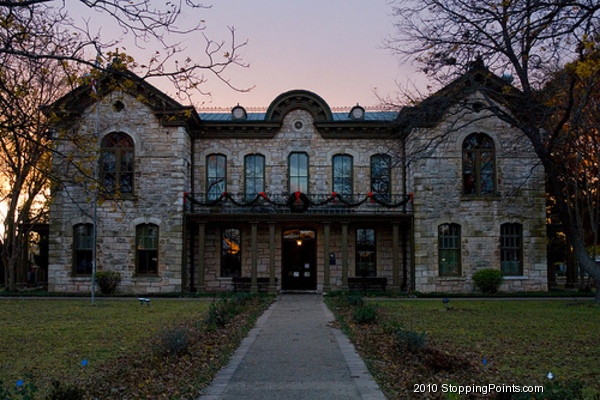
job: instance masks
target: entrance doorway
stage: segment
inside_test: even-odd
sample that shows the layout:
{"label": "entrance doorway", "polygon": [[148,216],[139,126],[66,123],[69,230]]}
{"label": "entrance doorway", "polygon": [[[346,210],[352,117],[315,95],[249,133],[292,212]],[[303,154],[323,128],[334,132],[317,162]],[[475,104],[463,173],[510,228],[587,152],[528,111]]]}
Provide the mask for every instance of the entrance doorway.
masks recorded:
{"label": "entrance doorway", "polygon": [[317,286],[317,270],[316,266],[317,256],[317,250],[316,231],[308,229],[292,229],[283,231],[282,252],[282,290],[316,290]]}

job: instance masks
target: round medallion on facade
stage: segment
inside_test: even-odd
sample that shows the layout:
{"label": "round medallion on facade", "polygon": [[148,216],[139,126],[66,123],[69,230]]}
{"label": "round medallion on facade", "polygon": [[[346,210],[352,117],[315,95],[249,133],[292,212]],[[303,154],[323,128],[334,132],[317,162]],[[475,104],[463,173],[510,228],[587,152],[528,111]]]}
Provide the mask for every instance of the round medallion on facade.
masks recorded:
{"label": "round medallion on facade", "polygon": [[303,121],[301,120],[295,120],[292,125],[295,131],[299,132],[304,130],[305,125]]}

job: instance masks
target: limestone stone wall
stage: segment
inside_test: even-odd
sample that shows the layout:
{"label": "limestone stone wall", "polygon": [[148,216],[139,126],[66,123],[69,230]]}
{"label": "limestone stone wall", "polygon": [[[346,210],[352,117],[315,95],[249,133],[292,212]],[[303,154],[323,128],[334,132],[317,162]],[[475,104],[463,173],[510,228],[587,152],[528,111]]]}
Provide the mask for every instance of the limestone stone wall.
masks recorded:
{"label": "limestone stone wall", "polygon": [[[462,114],[455,109],[448,118],[433,129],[414,132],[409,147],[414,161],[410,169],[409,180],[414,197],[415,284],[416,290],[426,292],[472,292],[474,288],[471,278],[476,271],[483,268],[500,269],[500,226],[504,223],[518,223],[523,225],[523,275],[507,277],[501,291],[547,290],[546,269],[544,173],[527,139],[519,132],[485,112]],[[462,194],[462,146],[466,136],[477,132],[485,133],[493,139],[496,157],[497,194],[486,197],[470,197]],[[462,272],[460,277],[440,277],[438,263],[438,225],[455,222],[461,226],[461,252]],[[415,149],[424,148],[426,143],[438,143],[433,154],[415,155]],[[460,116],[460,122],[456,122],[456,116]]]}
{"label": "limestone stone wall", "polygon": [[[370,192],[370,159],[372,155],[383,153],[395,157],[392,172],[392,193],[402,193],[402,174],[397,158],[397,153],[390,151],[397,146],[397,142],[392,140],[366,139],[324,139],[315,129],[310,113],[304,110],[295,110],[285,115],[281,129],[273,139],[224,138],[198,139],[195,144],[195,171],[196,183],[195,192],[206,192],[206,157],[211,154],[224,154],[227,158],[227,192],[233,194],[244,192],[244,156],[259,153],[265,156],[265,191],[272,193],[288,193],[288,156],[294,152],[305,152],[309,157],[309,192],[313,194],[328,194],[332,192],[332,157],[337,154],[347,154],[353,156],[354,178],[354,194],[366,194]],[[293,124],[298,121],[302,121],[303,129],[296,129]]]}
{"label": "limestone stone wall", "polygon": [[[353,193],[365,195],[371,191],[370,170],[371,155],[380,154],[389,154],[393,160],[391,193],[400,194],[402,190],[402,170],[397,158],[399,153],[394,151],[399,145],[396,140],[366,139],[325,139],[316,131],[310,112],[299,109],[286,114],[280,131],[271,139],[249,139],[213,138],[196,140],[194,152],[195,162],[195,192],[206,192],[206,157],[212,154],[221,154],[227,156],[227,193],[240,194],[244,192],[244,157],[249,154],[262,154],[265,158],[265,192],[279,194],[288,193],[288,156],[294,152],[306,152],[309,157],[309,193],[327,195],[332,192],[332,157],[338,154],[347,154],[353,156]],[[373,227],[377,229],[377,252],[378,276],[387,277],[390,284],[392,279],[391,226],[384,227],[371,224],[350,225],[348,233],[349,243],[349,276],[355,276],[355,228]],[[205,273],[205,287],[207,291],[232,290],[231,278],[220,278],[220,261],[219,226],[211,226],[206,234]],[[334,289],[342,287],[342,255],[341,226],[332,224],[330,238],[330,252],[336,253],[336,265],[330,266],[331,285]],[[267,224],[260,224],[258,228],[258,277],[269,277],[269,233]],[[236,224],[242,231],[242,276],[250,276],[251,266],[251,237],[249,224]],[[322,291],[324,282],[323,229],[319,223],[312,225],[317,232],[317,290]],[[278,224],[276,231],[275,258],[279,289],[281,286],[281,246],[282,226]],[[302,121],[302,129],[295,126],[297,121]],[[301,222],[295,227],[307,225]]]}
{"label": "limestone stone wall", "polygon": [[[50,209],[50,245],[49,290],[63,292],[90,291],[91,276],[76,276],[73,267],[73,226],[79,223],[93,223],[93,180],[89,178],[93,173],[98,148],[103,136],[113,132],[125,132],[133,138],[135,149],[134,195],[116,199],[100,195],[97,210],[97,269],[119,271],[124,279],[118,289],[123,292],[143,293],[166,292],[180,292],[182,287],[183,219],[183,193],[190,190],[191,156],[191,139],[183,127],[164,127],[149,108],[132,96],[117,90],[101,100],[98,111],[95,106],[89,108],[78,123],[65,130],[57,131],[54,136],[72,140],[57,141],[59,153],[72,154],[74,163],[70,163],[60,157],[55,157],[55,168],[64,175],[63,187],[57,189],[57,195]],[[136,245],[136,225],[144,223],[156,224],[159,228],[158,263],[159,273],[155,276],[137,276],[135,271]],[[125,106],[120,110],[115,105],[118,100]],[[90,176],[86,177],[80,171],[84,171]]]}

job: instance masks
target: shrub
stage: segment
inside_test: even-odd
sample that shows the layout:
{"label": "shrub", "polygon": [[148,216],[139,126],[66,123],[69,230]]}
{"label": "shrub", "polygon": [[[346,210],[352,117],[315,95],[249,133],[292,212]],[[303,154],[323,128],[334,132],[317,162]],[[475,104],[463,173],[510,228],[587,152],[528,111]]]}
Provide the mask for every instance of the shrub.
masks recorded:
{"label": "shrub", "polygon": [[349,306],[364,306],[365,304],[364,300],[363,300],[362,296],[353,294],[354,295],[348,295],[346,299]]}
{"label": "shrub", "polygon": [[400,347],[413,352],[418,351],[424,348],[427,344],[428,340],[426,332],[419,333],[415,331],[413,331],[402,329],[398,329],[395,334],[396,344]]}
{"label": "shrub", "polygon": [[353,319],[356,323],[363,324],[369,324],[373,323],[377,320],[378,316],[378,311],[376,306],[371,304],[367,304],[360,306],[356,307],[353,314]]}
{"label": "shrub", "polygon": [[95,280],[103,294],[111,294],[115,292],[117,287],[121,281],[121,275],[119,272],[111,271],[98,271],[95,275]]}
{"label": "shrub", "polygon": [[478,289],[484,293],[489,294],[493,294],[498,292],[498,290],[504,279],[501,271],[494,269],[483,269],[478,271],[474,274],[472,278],[475,285]]}
{"label": "shrub", "polygon": [[229,298],[224,298],[216,302],[212,302],[209,307],[208,313],[205,322],[207,325],[215,327],[223,327],[233,318],[243,310],[245,304],[257,295],[240,293],[235,295],[235,297]]}
{"label": "shrub", "polygon": [[183,327],[176,327],[174,328],[166,329],[160,333],[156,342],[153,347],[155,353],[163,357],[174,356],[183,353],[188,350],[190,344],[188,330]]}

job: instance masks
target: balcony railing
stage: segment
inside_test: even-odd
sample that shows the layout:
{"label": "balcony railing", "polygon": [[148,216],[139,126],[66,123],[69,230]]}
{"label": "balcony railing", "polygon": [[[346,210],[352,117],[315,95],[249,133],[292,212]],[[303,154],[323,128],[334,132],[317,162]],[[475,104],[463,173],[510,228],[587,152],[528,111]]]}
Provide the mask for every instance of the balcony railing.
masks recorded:
{"label": "balcony railing", "polygon": [[412,195],[402,195],[398,194],[386,195],[373,193],[365,194],[343,195],[334,193],[324,194],[306,194],[298,192],[289,194],[260,193],[255,195],[241,194],[233,194],[226,192],[219,195],[202,193],[186,193],[184,196],[185,212],[193,214],[222,213],[235,213],[278,214],[295,213],[318,214],[412,214],[413,210],[412,203]]}

